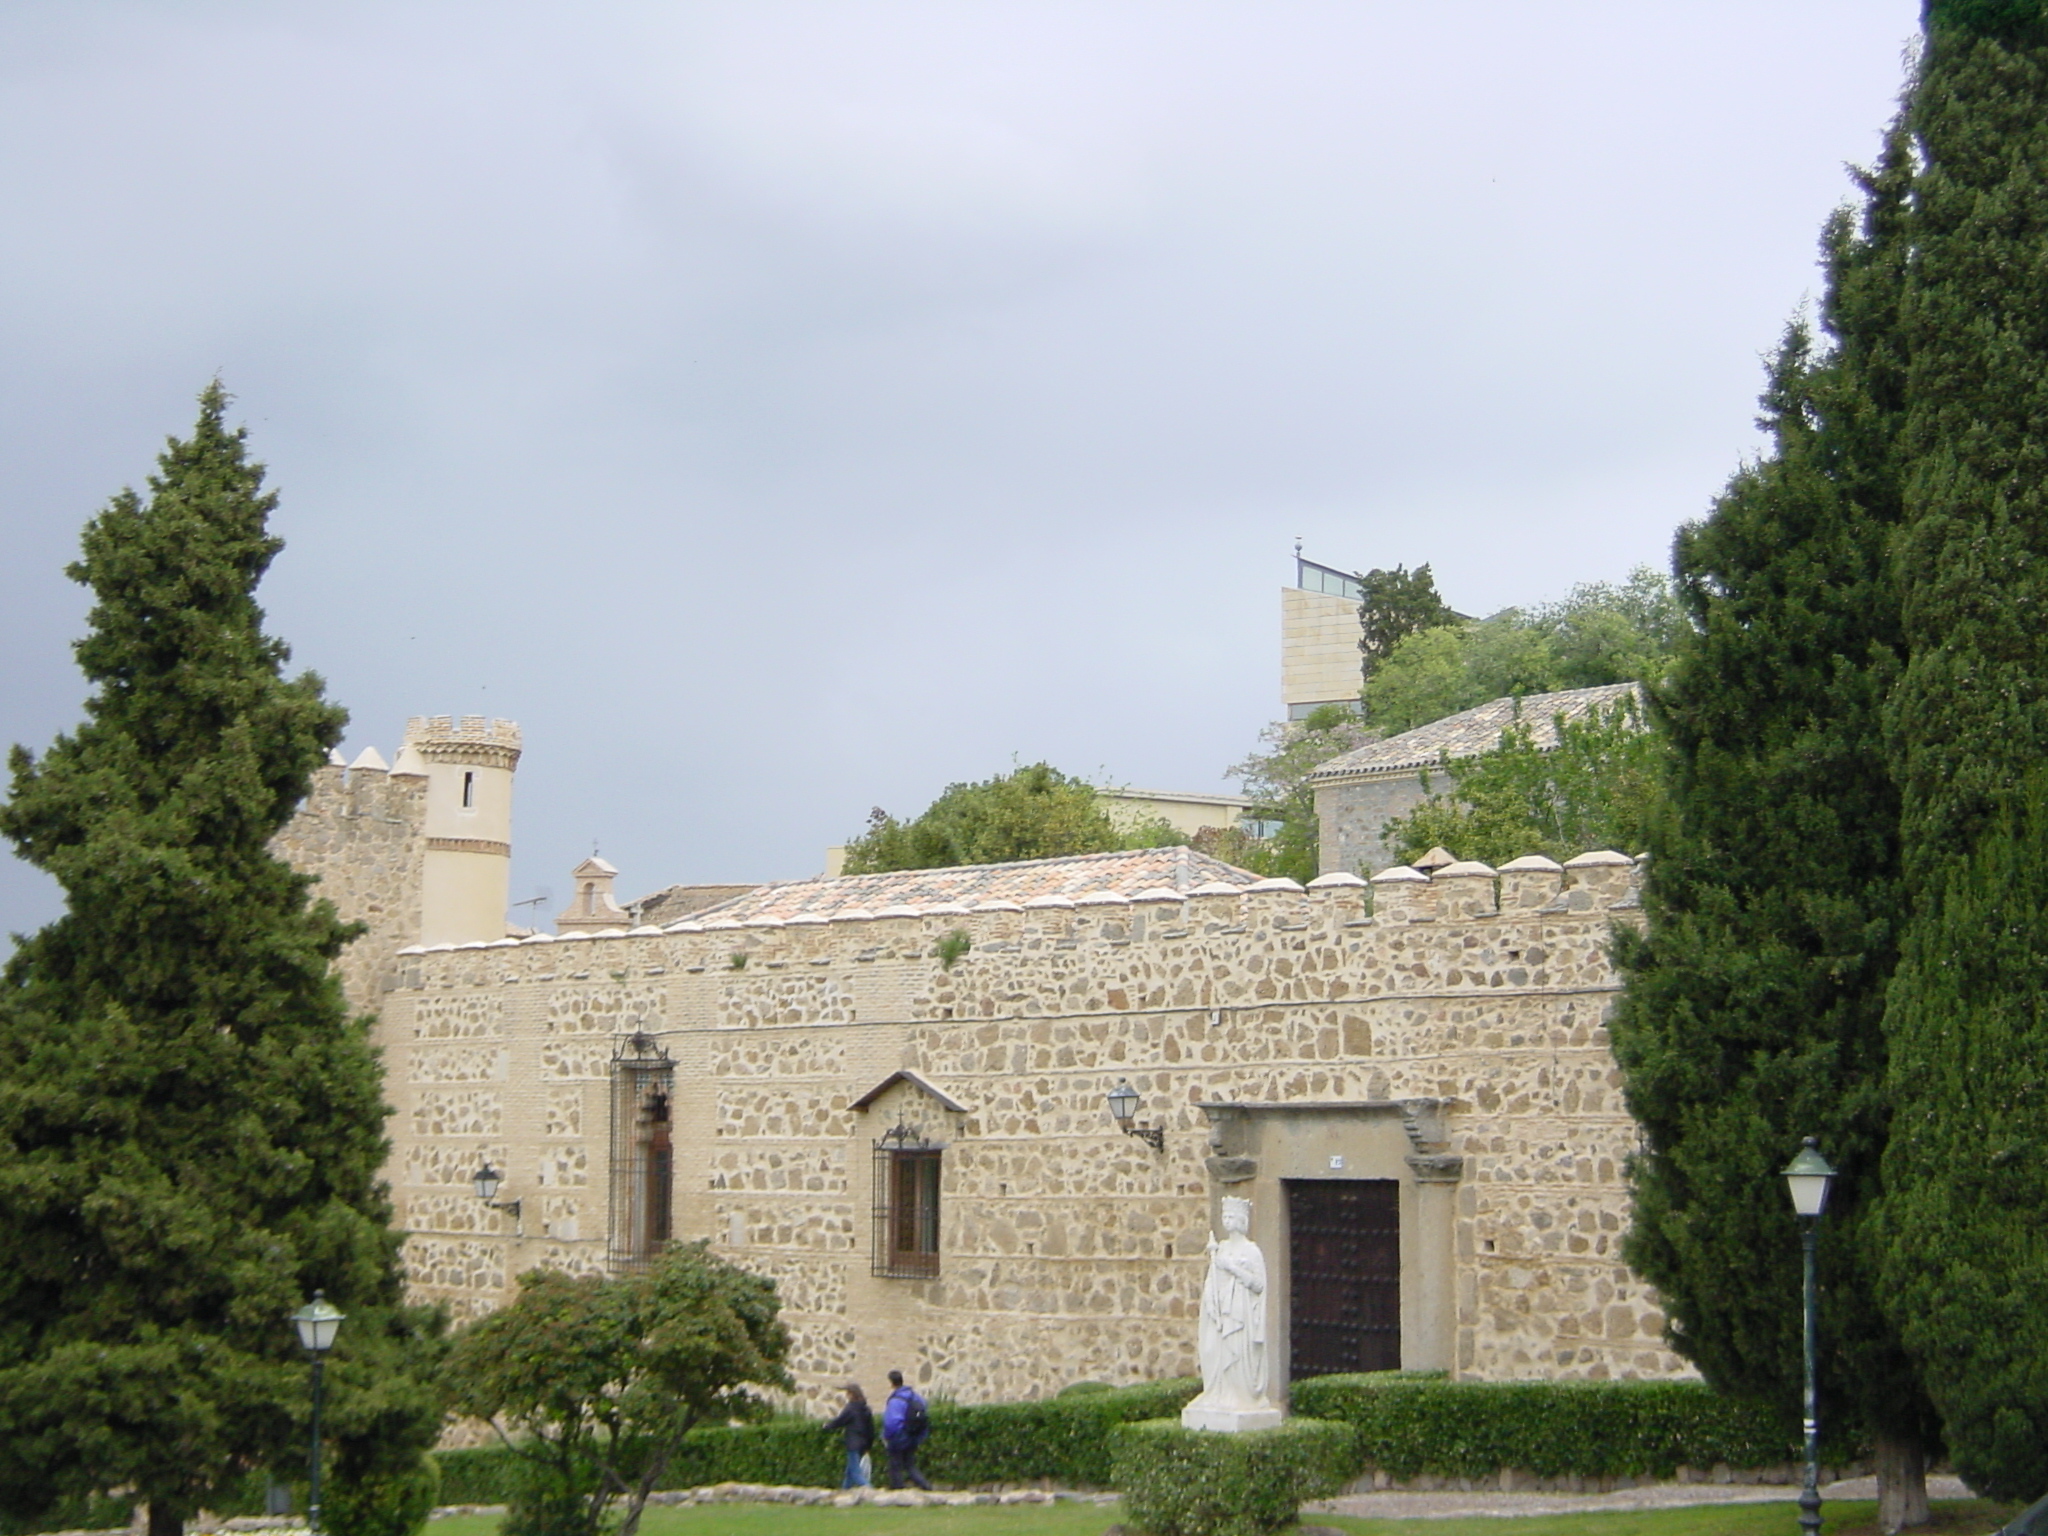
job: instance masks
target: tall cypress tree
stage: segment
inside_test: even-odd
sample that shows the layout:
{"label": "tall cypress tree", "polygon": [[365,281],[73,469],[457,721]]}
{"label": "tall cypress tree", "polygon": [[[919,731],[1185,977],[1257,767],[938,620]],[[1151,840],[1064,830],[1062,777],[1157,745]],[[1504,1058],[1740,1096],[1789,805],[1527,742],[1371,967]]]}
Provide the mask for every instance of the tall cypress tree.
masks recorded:
{"label": "tall cypress tree", "polygon": [[345,721],[312,674],[286,680],[287,647],[265,634],[253,590],[281,545],[265,528],[275,499],[223,418],[228,399],[217,382],[204,392],[195,433],[163,453],[147,500],[125,490],[88,526],[71,575],[97,599],[77,659],[95,687],[83,725],[37,758],[17,746],[0,831],[64,887],[66,914],[21,944],[0,976],[0,1515],[33,1518],[66,1497],[127,1484],[150,1502],[152,1536],[174,1536],[201,1503],[254,1465],[289,1466],[303,1454],[308,1372],[286,1317],[318,1287],[350,1314],[330,1375],[344,1461],[375,1475],[401,1471],[439,1426],[432,1393],[396,1368],[421,1320],[401,1308],[395,1238],[377,1173],[386,1150],[378,1069],[363,1020],[350,1018],[330,965],[354,931],[266,846],[292,813]]}
{"label": "tall cypress tree", "polygon": [[1821,1234],[1823,1394],[1832,1421],[1857,1420],[1877,1437],[1886,1528],[1925,1522],[1924,1451],[1936,1433],[1931,1404],[1884,1311],[1868,1232],[1887,1134],[1883,1000],[1896,955],[1899,908],[1898,800],[1883,753],[1882,707],[1900,644],[1886,551],[1899,516],[1896,455],[1903,406],[1898,307],[1912,164],[1904,133],[1894,130],[1878,170],[1865,178],[1861,221],[1840,213],[1826,233],[1825,351],[1795,325],[1775,361],[1764,403],[1772,451],[1736,475],[1708,518],[1681,531],[1673,557],[1679,595],[1693,623],[1653,704],[1670,747],[1667,805],[1646,882],[1647,935],[1621,934],[1618,954],[1627,982],[1613,1037],[1645,1148],[1631,1167],[1636,1214],[1625,1252],[1668,1305],[1673,1343],[1721,1390],[1767,1398],[1796,1414],[1802,1377],[1799,1239],[1778,1171],[1810,1133],[1842,1171]]}
{"label": "tall cypress tree", "polygon": [[1893,1113],[1881,1226],[1887,1299],[1940,1408],[1957,1468],[1980,1491],[2023,1498],[2048,1490],[2048,1157],[2041,1096],[2048,1083],[2048,976],[2048,520],[2048,14],[2041,0],[1934,0],[1912,123],[1920,154],[1915,243],[1903,312],[1910,342],[1904,524],[1897,557],[1908,662],[1887,711],[1895,769],[1902,791],[1902,870],[1910,913],[1886,1020]]}

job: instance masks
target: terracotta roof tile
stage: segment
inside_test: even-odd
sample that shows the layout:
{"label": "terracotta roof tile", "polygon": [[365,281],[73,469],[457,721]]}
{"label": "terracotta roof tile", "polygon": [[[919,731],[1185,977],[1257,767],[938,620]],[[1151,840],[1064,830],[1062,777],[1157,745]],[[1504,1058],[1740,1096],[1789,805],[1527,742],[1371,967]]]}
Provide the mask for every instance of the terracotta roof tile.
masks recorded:
{"label": "terracotta roof tile", "polygon": [[923,910],[935,907],[997,903],[1020,904],[1043,898],[1075,899],[1107,892],[1127,897],[1162,887],[1182,892],[1216,881],[1242,888],[1260,877],[1184,846],[1120,851],[1000,864],[811,879],[765,886],[691,916],[704,921],[752,922],[766,917],[843,916],[855,908],[870,914],[905,905]]}

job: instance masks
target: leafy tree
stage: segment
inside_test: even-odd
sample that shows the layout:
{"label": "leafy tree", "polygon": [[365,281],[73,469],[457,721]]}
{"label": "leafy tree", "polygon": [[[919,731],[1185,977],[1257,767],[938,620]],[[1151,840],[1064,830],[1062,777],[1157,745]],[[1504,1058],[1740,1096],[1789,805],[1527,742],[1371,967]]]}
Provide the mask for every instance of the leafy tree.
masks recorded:
{"label": "leafy tree", "polygon": [[1771,453],[1737,473],[1707,519],[1681,530],[1674,553],[1679,593],[1692,619],[1657,704],[1670,752],[1668,814],[1656,827],[1646,893],[1648,933],[1618,932],[1616,952],[1628,985],[1612,1031],[1646,1149],[1631,1167],[1636,1217],[1624,1252],[1666,1301],[1674,1343],[1719,1389],[1772,1400],[1790,1416],[1802,1393],[1800,1253],[1777,1172],[1811,1133],[1841,1171],[1820,1236],[1822,1389],[1829,1416],[1860,1421],[1876,1437],[1885,1528],[1927,1521],[1923,1453],[1939,1436],[1931,1402],[1884,1309],[1871,1218],[1883,1191],[1879,1163],[1890,1130],[1882,1017],[1900,926],[1898,796],[1885,765],[1882,709],[1902,642],[1887,549],[1900,517],[1897,459],[1904,390],[1898,310],[1911,180],[1910,145],[1895,130],[1878,170],[1864,177],[1861,221],[1840,213],[1827,231],[1826,352],[1794,325],[1774,363],[1764,403]]}
{"label": "leafy tree", "polygon": [[350,1018],[331,965],[352,932],[267,845],[289,818],[345,720],[312,674],[285,680],[286,645],[264,634],[253,590],[280,546],[265,530],[275,499],[223,418],[228,399],[217,382],[203,392],[194,435],[164,451],[147,500],[125,490],[84,530],[83,558],[67,570],[96,597],[78,661],[95,688],[84,725],[37,758],[17,746],[0,832],[65,888],[67,913],[19,945],[0,978],[0,1515],[26,1521],[62,1497],[126,1484],[149,1501],[151,1536],[177,1536],[185,1517],[252,1465],[297,1459],[309,1377],[286,1316],[318,1287],[351,1315],[333,1362],[333,1413],[352,1475],[413,1469],[442,1419],[432,1389],[400,1369],[431,1324],[401,1307],[396,1237],[378,1171],[386,1151],[379,1074],[364,1020]]}
{"label": "leafy tree", "polygon": [[1436,845],[1496,865],[1533,852],[1564,860],[1593,849],[1641,850],[1661,797],[1661,740],[1643,724],[1640,707],[1626,700],[1581,720],[1558,718],[1556,746],[1540,749],[1528,721],[1511,724],[1495,747],[1469,758],[1447,760],[1440,770],[1452,786],[1386,826],[1398,858],[1410,861]]}
{"label": "leafy tree", "polygon": [[1886,1019],[1892,1113],[1881,1218],[1884,1298],[1939,1407],[1957,1470],[1984,1493],[2026,1499],[2048,1489],[2048,1149],[2041,1130],[2040,1095],[2048,1070],[2041,955],[2048,953],[2048,790],[2042,783],[2048,740],[2048,310],[2048,11],[2039,0],[1933,0],[1919,82],[1908,110],[1922,169],[1915,179],[1914,247],[1901,305],[1910,345],[1904,442],[1904,523],[1896,560],[1907,662],[1887,707],[1894,771],[1901,788],[1901,870],[1908,913]]}
{"label": "leafy tree", "polygon": [[1302,721],[1271,724],[1260,735],[1269,750],[1256,752],[1226,771],[1254,801],[1252,816],[1281,824],[1272,838],[1255,840],[1235,828],[1219,836],[1196,839],[1200,850],[1264,875],[1290,877],[1305,884],[1318,873],[1319,824],[1308,778],[1321,765],[1374,739],[1378,733],[1367,729],[1351,710],[1331,703],[1314,709]]}
{"label": "leafy tree", "polygon": [[1581,583],[1560,601],[1526,609],[1510,608],[1486,619],[1420,631],[1403,638],[1369,680],[1367,694],[1372,722],[1392,735],[1500,697],[1634,681],[1653,685],[1663,674],[1686,620],[1665,576],[1640,567],[1623,583]]}
{"label": "leafy tree", "polygon": [[1361,586],[1360,618],[1362,666],[1368,682],[1377,666],[1401,640],[1412,634],[1454,622],[1457,616],[1437,593],[1429,564],[1425,564],[1410,572],[1404,567],[1371,570],[1358,578]]}
{"label": "leafy tree", "polygon": [[773,1282],[718,1260],[703,1241],[673,1246],[645,1271],[612,1279],[535,1269],[520,1277],[517,1300],[460,1333],[451,1352],[448,1371],[459,1411],[489,1421],[527,1469],[504,1528],[510,1536],[596,1536],[614,1499],[625,1501],[618,1536],[634,1536],[645,1505],[690,1428],[759,1416],[763,1406],[746,1388],[793,1386],[784,1364],[789,1344]]}
{"label": "leafy tree", "polygon": [[871,814],[867,832],[847,845],[845,873],[855,874],[994,863],[1107,851],[1130,846],[1153,846],[1156,828],[1121,829],[1107,812],[1091,785],[1040,762],[985,781],[952,784],[916,819],[901,822],[877,807]]}

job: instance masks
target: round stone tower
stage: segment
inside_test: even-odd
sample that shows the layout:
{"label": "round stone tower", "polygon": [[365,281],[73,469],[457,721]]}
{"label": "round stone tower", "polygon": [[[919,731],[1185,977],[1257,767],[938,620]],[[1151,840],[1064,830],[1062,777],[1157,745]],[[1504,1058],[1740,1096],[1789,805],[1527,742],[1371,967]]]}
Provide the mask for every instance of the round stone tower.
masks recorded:
{"label": "round stone tower", "polygon": [[517,723],[475,716],[411,718],[393,774],[422,774],[428,781],[425,812],[420,944],[494,941],[506,935],[509,894],[511,804],[514,772],[522,752]]}

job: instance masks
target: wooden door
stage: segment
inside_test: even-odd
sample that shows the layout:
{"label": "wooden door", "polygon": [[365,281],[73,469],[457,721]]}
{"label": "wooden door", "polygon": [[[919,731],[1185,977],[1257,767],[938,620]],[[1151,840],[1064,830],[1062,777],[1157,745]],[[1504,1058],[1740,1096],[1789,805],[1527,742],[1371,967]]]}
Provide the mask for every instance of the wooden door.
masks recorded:
{"label": "wooden door", "polygon": [[1400,1369],[1400,1296],[1399,1185],[1395,1180],[1286,1180],[1290,1230],[1290,1374],[1293,1379],[1336,1373]]}

